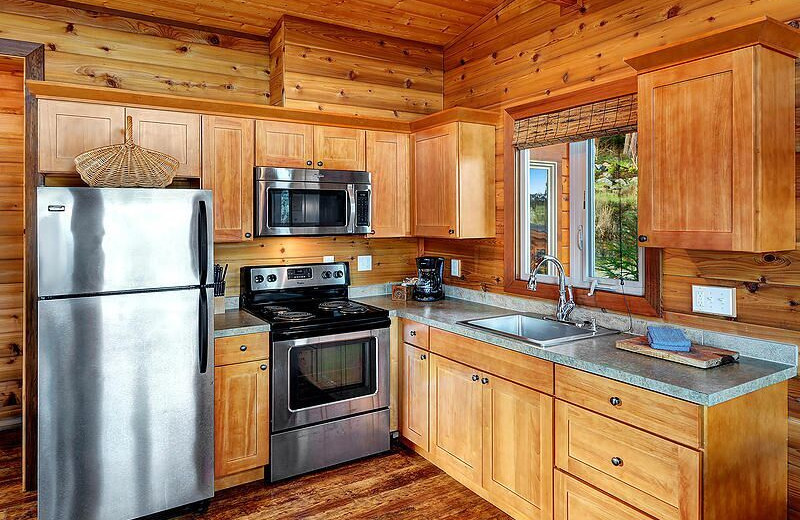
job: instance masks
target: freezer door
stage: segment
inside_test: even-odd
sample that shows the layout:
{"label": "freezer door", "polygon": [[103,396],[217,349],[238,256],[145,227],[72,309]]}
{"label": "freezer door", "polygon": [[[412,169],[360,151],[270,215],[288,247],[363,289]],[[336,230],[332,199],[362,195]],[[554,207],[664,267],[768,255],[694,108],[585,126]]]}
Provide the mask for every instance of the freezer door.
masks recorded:
{"label": "freezer door", "polygon": [[80,295],[109,292],[192,286],[213,281],[213,230],[211,192],[199,190],[72,188],[40,187],[38,191],[38,258],[39,296]]}
{"label": "freezer door", "polygon": [[125,520],[203,500],[213,495],[214,450],[213,433],[213,314],[204,305],[212,296],[209,289],[186,290],[97,296],[39,301],[39,404],[38,483],[40,520]]}

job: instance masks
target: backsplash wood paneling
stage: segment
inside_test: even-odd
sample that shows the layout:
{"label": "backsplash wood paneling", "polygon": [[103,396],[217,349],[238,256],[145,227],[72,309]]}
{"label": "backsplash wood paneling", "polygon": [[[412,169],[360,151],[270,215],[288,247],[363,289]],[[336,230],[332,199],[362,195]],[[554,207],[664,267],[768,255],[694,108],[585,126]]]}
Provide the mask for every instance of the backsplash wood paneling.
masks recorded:
{"label": "backsplash wood paneling", "polygon": [[269,103],[269,59],[268,42],[264,39],[245,39],[205,31],[168,26],[164,24],[96,13],[26,0],[3,0],[0,4],[0,38],[44,43],[46,50],[46,80],[152,92],[166,92],[188,96],[265,104]]}
{"label": "backsplash wood paneling", "polygon": [[23,304],[23,195],[22,191],[24,179],[23,162],[24,157],[23,142],[24,130],[23,63],[21,59],[0,58],[0,221],[5,222],[0,228],[0,423],[9,418],[18,416],[21,412]]}

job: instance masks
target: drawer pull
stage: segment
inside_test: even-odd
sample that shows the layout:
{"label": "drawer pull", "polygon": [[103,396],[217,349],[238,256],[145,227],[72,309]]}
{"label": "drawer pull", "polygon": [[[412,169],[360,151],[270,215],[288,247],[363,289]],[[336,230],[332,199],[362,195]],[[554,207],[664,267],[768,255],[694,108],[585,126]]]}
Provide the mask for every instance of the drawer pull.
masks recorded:
{"label": "drawer pull", "polygon": [[481,379],[481,383],[484,385],[485,385],[489,383],[489,379],[485,377]]}
{"label": "drawer pull", "polygon": [[413,337],[416,336],[416,332],[415,330],[411,330],[409,334]]}
{"label": "drawer pull", "polygon": [[245,345],[241,345],[240,347],[240,351],[245,352],[247,350],[247,346]]}
{"label": "drawer pull", "polygon": [[266,371],[268,367],[266,364],[262,364],[261,366],[260,364],[260,368],[262,371]]}
{"label": "drawer pull", "polygon": [[428,357],[424,354],[423,354],[421,355],[420,356],[420,360],[426,360],[427,358]]}
{"label": "drawer pull", "polygon": [[611,405],[616,407],[620,406],[622,401],[621,400],[620,398],[615,396],[616,397],[611,397],[609,401]]}
{"label": "drawer pull", "polygon": [[623,465],[623,461],[621,458],[617,457],[613,457],[611,460],[612,465],[613,465],[616,467],[620,467]]}
{"label": "drawer pull", "polygon": [[477,374],[473,374],[472,377],[472,381],[477,382],[479,380],[479,376]]}

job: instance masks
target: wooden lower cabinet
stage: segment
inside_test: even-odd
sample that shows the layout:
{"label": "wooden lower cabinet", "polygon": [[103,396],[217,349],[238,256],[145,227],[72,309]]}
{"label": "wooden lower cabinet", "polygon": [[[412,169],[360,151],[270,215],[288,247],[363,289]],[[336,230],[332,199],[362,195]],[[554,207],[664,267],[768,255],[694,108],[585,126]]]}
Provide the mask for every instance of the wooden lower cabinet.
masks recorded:
{"label": "wooden lower cabinet", "polygon": [[577,480],[559,471],[555,471],[555,509],[554,520],[652,520],[652,518]]}
{"label": "wooden lower cabinet", "polygon": [[429,367],[430,361],[428,352],[404,342],[401,347],[402,351],[401,358],[402,367],[401,372],[400,392],[402,397],[400,425],[401,435],[425,451],[429,451]]}
{"label": "wooden lower cabinet", "polygon": [[[215,366],[215,488],[220,489],[263,478],[263,469],[269,462],[269,359],[256,360]],[[217,339],[215,344],[224,350],[230,344],[239,343],[244,346],[263,342],[252,335]]]}
{"label": "wooden lower cabinet", "polygon": [[537,519],[550,518],[552,513],[553,427],[553,400],[550,396],[440,356],[432,354],[430,366],[430,459],[441,468],[488,500],[516,518]]}

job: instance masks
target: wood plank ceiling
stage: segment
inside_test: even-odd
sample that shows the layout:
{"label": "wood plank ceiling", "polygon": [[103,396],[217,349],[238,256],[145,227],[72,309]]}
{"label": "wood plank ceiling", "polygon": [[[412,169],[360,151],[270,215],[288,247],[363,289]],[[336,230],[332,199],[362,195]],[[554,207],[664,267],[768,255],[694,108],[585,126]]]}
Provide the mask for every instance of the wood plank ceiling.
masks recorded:
{"label": "wood plank ceiling", "polygon": [[40,0],[45,3],[78,7],[87,7],[108,12],[124,12],[155,19],[167,20],[225,31],[267,37],[282,15],[286,14],[431,44],[444,45],[450,42],[508,0],[376,0],[239,0],[231,1],[209,0],[184,0],[166,3],[162,0],[80,0],[76,2],[61,0]]}

